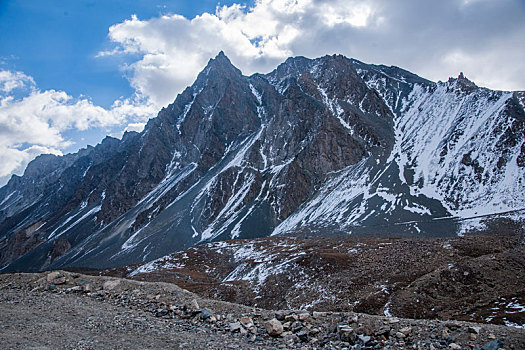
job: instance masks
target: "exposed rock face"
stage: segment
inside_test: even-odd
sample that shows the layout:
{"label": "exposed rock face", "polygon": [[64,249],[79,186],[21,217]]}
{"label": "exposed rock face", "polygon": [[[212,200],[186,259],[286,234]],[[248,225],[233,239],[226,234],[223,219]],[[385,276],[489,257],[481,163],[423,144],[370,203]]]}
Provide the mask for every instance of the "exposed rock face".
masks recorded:
{"label": "exposed rock face", "polygon": [[[455,215],[462,217],[525,208],[524,149],[525,114],[523,93],[509,93],[479,88],[462,75],[445,83],[432,83],[400,68],[369,65],[340,56],[327,56],[313,60],[302,57],[290,58],[270,74],[245,77],[221,52],[176,99],[149,122],[142,133],[126,133],[122,140],[107,138],[100,144],[63,157],[42,155],[30,163],[23,177],[14,177],[0,191],[0,264],[10,270],[37,270],[48,267],[73,266],[108,267],[151,259],[204,241],[265,236],[299,231],[316,235],[359,233],[407,235],[452,235],[461,230],[456,221],[446,220],[436,223],[433,219]],[[38,223],[42,223],[31,235],[23,233]]]}
{"label": "exposed rock face", "polygon": [[61,256],[71,249],[71,245],[69,241],[64,237],[60,237],[60,238],[54,241],[53,246],[50,253],[50,261],[51,263],[59,257]]}

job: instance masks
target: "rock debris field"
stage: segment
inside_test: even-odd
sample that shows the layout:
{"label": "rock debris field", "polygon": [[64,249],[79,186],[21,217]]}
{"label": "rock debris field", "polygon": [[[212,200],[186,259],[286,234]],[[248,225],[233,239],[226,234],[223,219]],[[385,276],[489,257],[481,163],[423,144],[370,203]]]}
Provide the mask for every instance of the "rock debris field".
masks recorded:
{"label": "rock debris field", "polygon": [[202,298],[173,284],[160,282],[143,282],[111,277],[91,276],[61,271],[37,274],[0,274],[0,336],[2,349],[236,349],[482,349],[486,350],[509,349],[525,349],[525,330],[511,327],[455,321],[415,320],[346,312],[309,312],[297,310],[285,310],[271,311]]}

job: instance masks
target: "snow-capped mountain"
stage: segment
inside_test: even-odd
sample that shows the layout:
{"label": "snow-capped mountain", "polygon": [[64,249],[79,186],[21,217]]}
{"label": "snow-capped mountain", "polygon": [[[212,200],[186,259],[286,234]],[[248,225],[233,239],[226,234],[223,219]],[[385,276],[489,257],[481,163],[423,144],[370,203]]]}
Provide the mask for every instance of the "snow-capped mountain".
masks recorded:
{"label": "snow-capped mountain", "polygon": [[525,93],[495,91],[478,87],[462,75],[447,82],[434,83],[399,68],[371,65],[340,56],[327,56],[313,60],[302,57],[289,58],[270,74],[245,77],[221,51],[199,75],[194,83],[149,122],[142,133],[126,133],[122,140],[107,138],[100,144],[63,157],[44,155],[31,162],[23,177],[14,176],[0,191],[0,263],[7,270],[34,270],[66,266],[108,267],[150,260],[199,243],[234,238],[248,238],[291,233],[314,235],[354,234],[443,236],[461,234],[464,230],[464,219],[497,213],[520,212],[525,206]]}

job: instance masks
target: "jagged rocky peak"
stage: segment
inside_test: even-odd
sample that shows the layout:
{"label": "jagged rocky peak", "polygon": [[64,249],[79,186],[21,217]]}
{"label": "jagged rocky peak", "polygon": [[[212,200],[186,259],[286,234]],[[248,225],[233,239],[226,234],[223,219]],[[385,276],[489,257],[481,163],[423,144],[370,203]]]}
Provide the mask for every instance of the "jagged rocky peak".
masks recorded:
{"label": "jagged rocky peak", "polygon": [[207,66],[208,67],[214,66],[215,67],[232,68],[232,67],[236,69],[236,71],[240,72],[241,71],[234,67],[229,58],[225,55],[224,51],[221,50],[215,57],[215,58],[209,60],[209,62]]}
{"label": "jagged rocky peak", "polygon": [[216,57],[209,60],[206,66],[203,70],[198,76],[193,86],[193,87],[198,89],[202,89],[207,82],[214,80],[218,80],[229,79],[227,80],[237,79],[242,76],[242,72],[236,67],[232,64],[230,60],[222,50]]}
{"label": "jagged rocky peak", "polygon": [[474,82],[470,80],[465,76],[463,72],[460,72],[460,73],[457,78],[449,78],[449,83],[451,84],[455,84],[463,91],[467,92],[471,92],[477,89],[478,89],[478,87]]}
{"label": "jagged rocky peak", "polygon": [[[16,177],[0,190],[0,264],[11,270],[34,270],[67,266],[108,267],[152,259],[202,242],[295,233],[322,235],[342,234],[427,235],[452,235],[465,232],[463,221],[474,215],[491,215],[525,208],[524,94],[479,89],[462,74],[448,83],[434,83],[398,67],[368,64],[338,55],[310,59],[305,57],[289,58],[270,73],[244,76],[221,51],[216,57],[211,59],[193,84],[176,97],[175,101],[150,120],[142,133],[126,133],[121,140],[108,138],[98,145],[64,157],[43,156],[34,161],[23,177]],[[44,181],[33,183],[33,174],[48,173]],[[43,168],[38,163],[49,158]]]}
{"label": "jagged rocky peak", "polygon": [[44,154],[37,156],[34,160],[29,163],[24,172],[24,176],[32,177],[39,176],[50,173],[59,165],[61,160],[59,156],[52,154]]}
{"label": "jagged rocky peak", "polygon": [[274,71],[267,75],[274,81],[280,81],[285,78],[292,77],[296,77],[301,74],[305,71],[310,69],[312,64],[312,60],[302,56],[297,56],[288,58],[285,62],[281,63]]}

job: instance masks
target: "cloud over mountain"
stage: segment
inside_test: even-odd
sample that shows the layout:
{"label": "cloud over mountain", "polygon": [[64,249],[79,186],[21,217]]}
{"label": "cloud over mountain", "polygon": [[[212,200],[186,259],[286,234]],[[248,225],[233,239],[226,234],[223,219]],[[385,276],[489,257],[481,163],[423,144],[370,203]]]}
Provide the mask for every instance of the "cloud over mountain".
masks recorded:
{"label": "cloud over mountain", "polygon": [[493,2],[484,0],[412,1],[395,2],[383,0],[324,1],[314,0],[257,0],[252,8],[240,5],[218,6],[214,14],[204,13],[191,19],[175,14],[144,20],[134,17],[109,28],[109,38],[117,44],[114,50],[99,55],[126,53],[140,54],[140,58],[124,67],[130,74],[130,81],[133,86],[160,106],[170,103],[175,95],[191,82],[210,57],[222,49],[244,73],[268,72],[286,57],[300,55],[315,57],[325,54],[338,53],[364,60],[402,66],[434,80],[444,80],[463,71],[474,80],[493,89],[514,90],[525,88],[525,52],[521,43],[525,37],[525,3],[514,0]]}
{"label": "cloud over mountain", "polygon": [[0,74],[0,184],[4,184],[12,173],[21,173],[29,161],[38,155],[43,153],[62,154],[62,150],[73,143],[62,134],[66,131],[73,129],[83,131],[91,128],[104,127],[125,124],[134,121],[143,121],[154,115],[155,107],[136,96],[115,101],[111,107],[106,109],[95,104],[85,97],[74,98],[63,91],[49,90],[40,90],[32,77],[21,72],[2,70]]}

